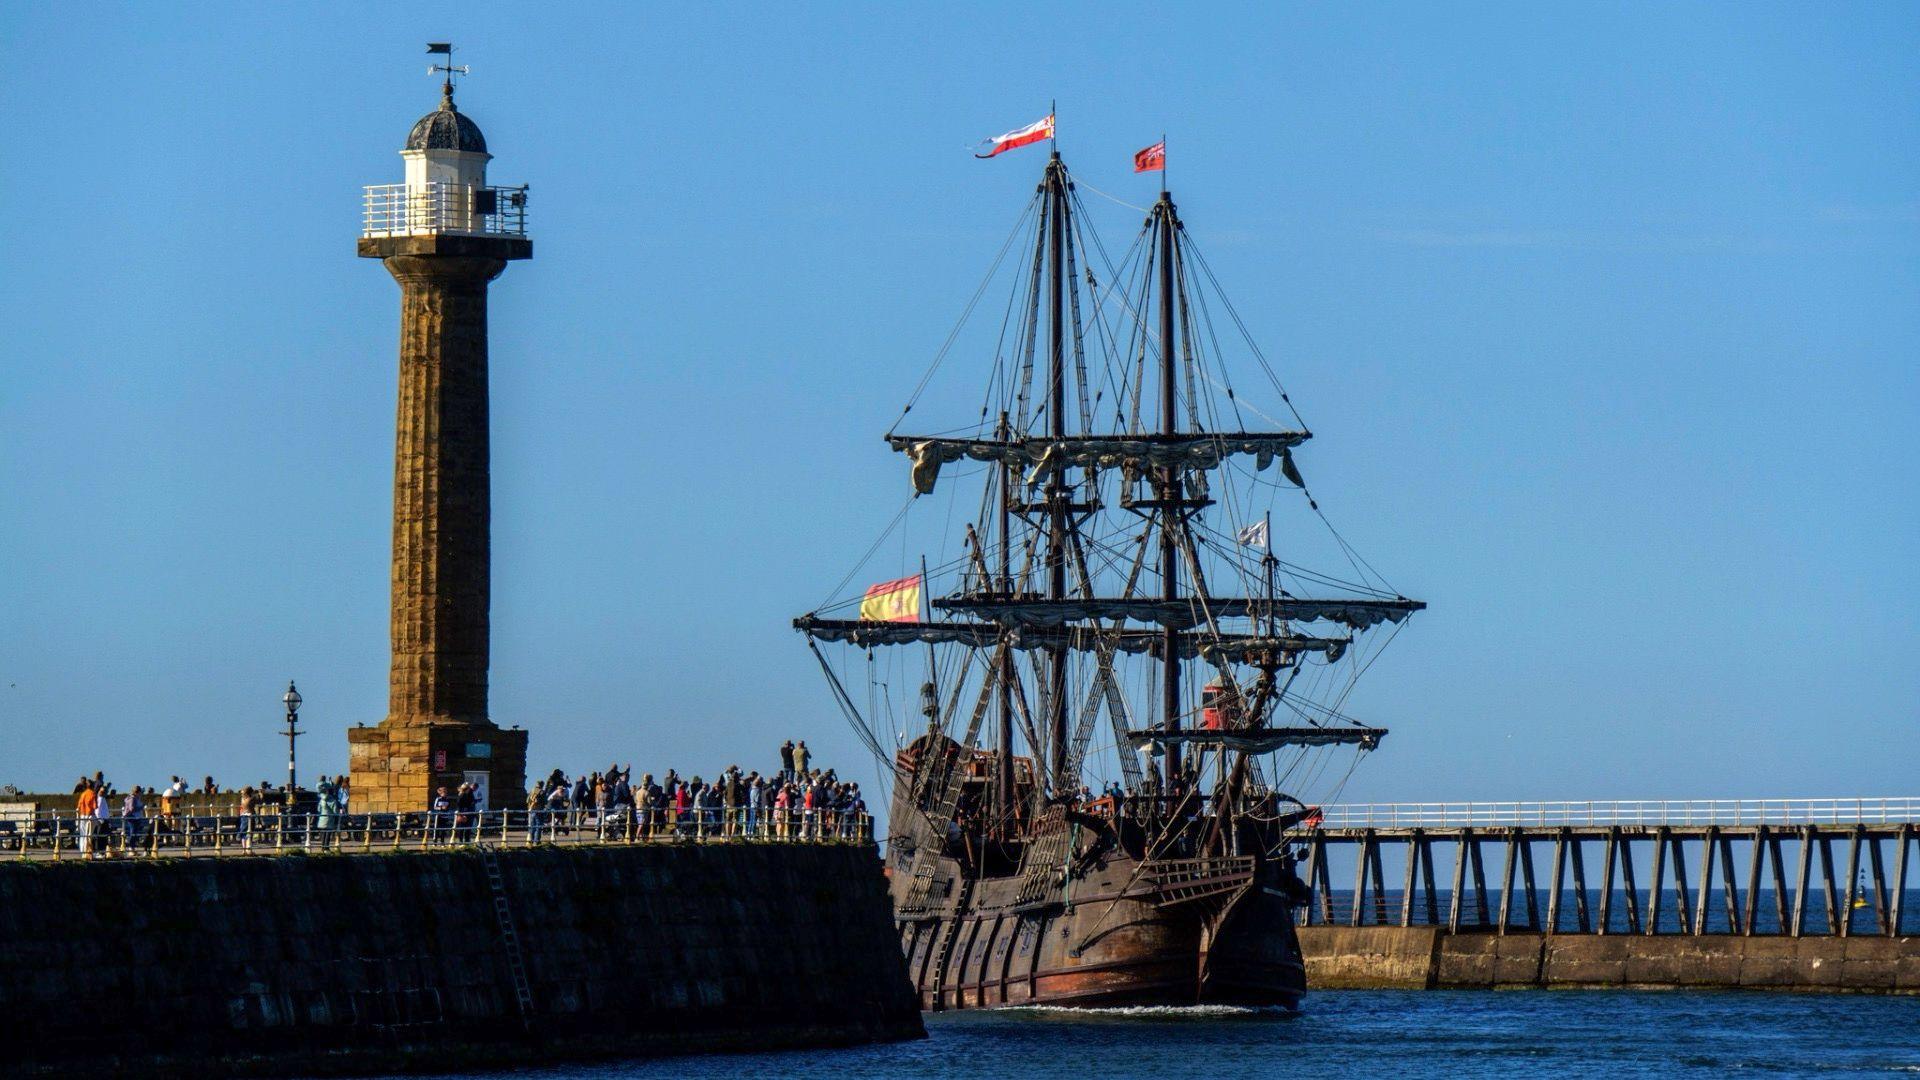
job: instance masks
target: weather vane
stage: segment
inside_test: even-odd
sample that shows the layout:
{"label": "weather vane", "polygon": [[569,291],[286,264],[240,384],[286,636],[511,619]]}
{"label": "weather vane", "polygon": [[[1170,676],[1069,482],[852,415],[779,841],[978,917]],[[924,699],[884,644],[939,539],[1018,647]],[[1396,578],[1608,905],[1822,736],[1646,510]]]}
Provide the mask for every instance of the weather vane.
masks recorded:
{"label": "weather vane", "polygon": [[444,85],[445,92],[451,97],[453,89],[453,78],[454,74],[465,75],[470,73],[467,65],[456,66],[452,64],[454,46],[448,42],[429,42],[426,50],[430,54],[444,55],[447,59],[444,64],[436,63],[429,66],[429,74],[444,73],[446,77]]}

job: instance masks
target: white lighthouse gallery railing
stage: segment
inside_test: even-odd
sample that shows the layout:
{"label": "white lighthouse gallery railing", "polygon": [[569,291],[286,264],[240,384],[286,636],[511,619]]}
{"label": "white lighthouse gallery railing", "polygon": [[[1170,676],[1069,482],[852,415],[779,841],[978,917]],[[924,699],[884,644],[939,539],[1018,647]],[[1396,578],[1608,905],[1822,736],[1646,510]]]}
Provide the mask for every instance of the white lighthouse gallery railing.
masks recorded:
{"label": "white lighthouse gallery railing", "polygon": [[525,237],[527,187],[479,187],[441,183],[376,185],[365,187],[363,236],[369,238],[441,234],[487,235]]}
{"label": "white lighthouse gallery railing", "polygon": [[1876,798],[1799,798],[1720,800],[1615,800],[1516,802],[1368,803],[1326,805],[1322,810],[1321,828],[1487,828],[1533,826],[1602,826],[1895,824],[1920,821],[1920,797],[1880,797]]}

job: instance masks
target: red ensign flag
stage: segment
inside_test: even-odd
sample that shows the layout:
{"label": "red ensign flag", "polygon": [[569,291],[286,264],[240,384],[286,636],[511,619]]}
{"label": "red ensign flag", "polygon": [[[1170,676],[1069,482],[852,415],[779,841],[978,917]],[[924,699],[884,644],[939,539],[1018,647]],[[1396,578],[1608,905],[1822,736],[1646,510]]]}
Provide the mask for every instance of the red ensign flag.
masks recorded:
{"label": "red ensign flag", "polygon": [[1135,173],[1151,171],[1165,171],[1165,143],[1163,139],[1162,141],[1137,152],[1134,157],[1134,169]]}

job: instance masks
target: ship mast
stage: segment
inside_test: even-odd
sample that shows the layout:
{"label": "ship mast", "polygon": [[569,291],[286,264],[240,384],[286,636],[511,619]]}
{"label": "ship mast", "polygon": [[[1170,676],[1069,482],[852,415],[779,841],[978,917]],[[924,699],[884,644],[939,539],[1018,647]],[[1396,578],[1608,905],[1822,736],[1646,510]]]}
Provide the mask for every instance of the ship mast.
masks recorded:
{"label": "ship mast", "polygon": [[[1067,172],[1058,152],[1054,150],[1045,175],[1048,232],[1049,375],[1048,419],[1050,435],[1058,441],[1066,436],[1066,393],[1065,346],[1067,329],[1065,251],[1069,212]],[[1067,694],[1068,652],[1064,645],[1049,647],[1048,741],[1054,795],[1067,798],[1078,790],[1077,778],[1067,776]],[[1047,599],[1058,601],[1067,598],[1068,489],[1063,468],[1051,472],[1046,489],[1049,528],[1046,555],[1048,575]]]}
{"label": "ship mast", "polygon": [[[998,650],[998,739],[999,755],[995,787],[996,817],[1003,835],[1011,835],[1014,830],[1013,700],[1014,658],[1011,650],[1002,648]],[[999,558],[997,591],[1009,597],[1013,592],[1011,556],[1012,546],[1011,520],[1015,475],[1011,467],[1003,463],[999,466],[1000,489],[998,520]],[[1010,438],[1011,430],[1007,413],[1002,410],[995,436],[1003,440]]]}
{"label": "ship mast", "polygon": [[[1159,240],[1158,267],[1159,286],[1160,390],[1161,433],[1167,435],[1178,434],[1175,367],[1174,278],[1175,213],[1170,196],[1164,188],[1153,210]],[[1176,467],[1166,466],[1160,476],[1161,526],[1159,541],[1163,599],[1170,602],[1179,600],[1179,569],[1174,530],[1179,520],[1179,476]],[[1180,729],[1182,668],[1178,646],[1178,631],[1169,625],[1163,633],[1163,713],[1166,731],[1172,732]],[[1167,746],[1167,780],[1170,787],[1181,768],[1181,745],[1174,741]]]}

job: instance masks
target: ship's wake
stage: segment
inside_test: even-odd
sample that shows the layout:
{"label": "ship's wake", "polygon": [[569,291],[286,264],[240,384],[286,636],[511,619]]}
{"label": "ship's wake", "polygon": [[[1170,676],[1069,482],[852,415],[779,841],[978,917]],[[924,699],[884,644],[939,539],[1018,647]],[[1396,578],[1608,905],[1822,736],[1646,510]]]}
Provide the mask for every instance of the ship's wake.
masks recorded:
{"label": "ship's wake", "polygon": [[1028,1015],[1038,1018],[1070,1018],[1084,1020],[1120,1020],[1208,1021],[1280,1017],[1296,1015],[1298,1011],[1276,1006],[1263,1007],[1209,1004],[1182,1006],[1143,1005],[1099,1007],[1044,1005],[1009,1006],[992,1010],[998,1014],[1019,1016]]}

